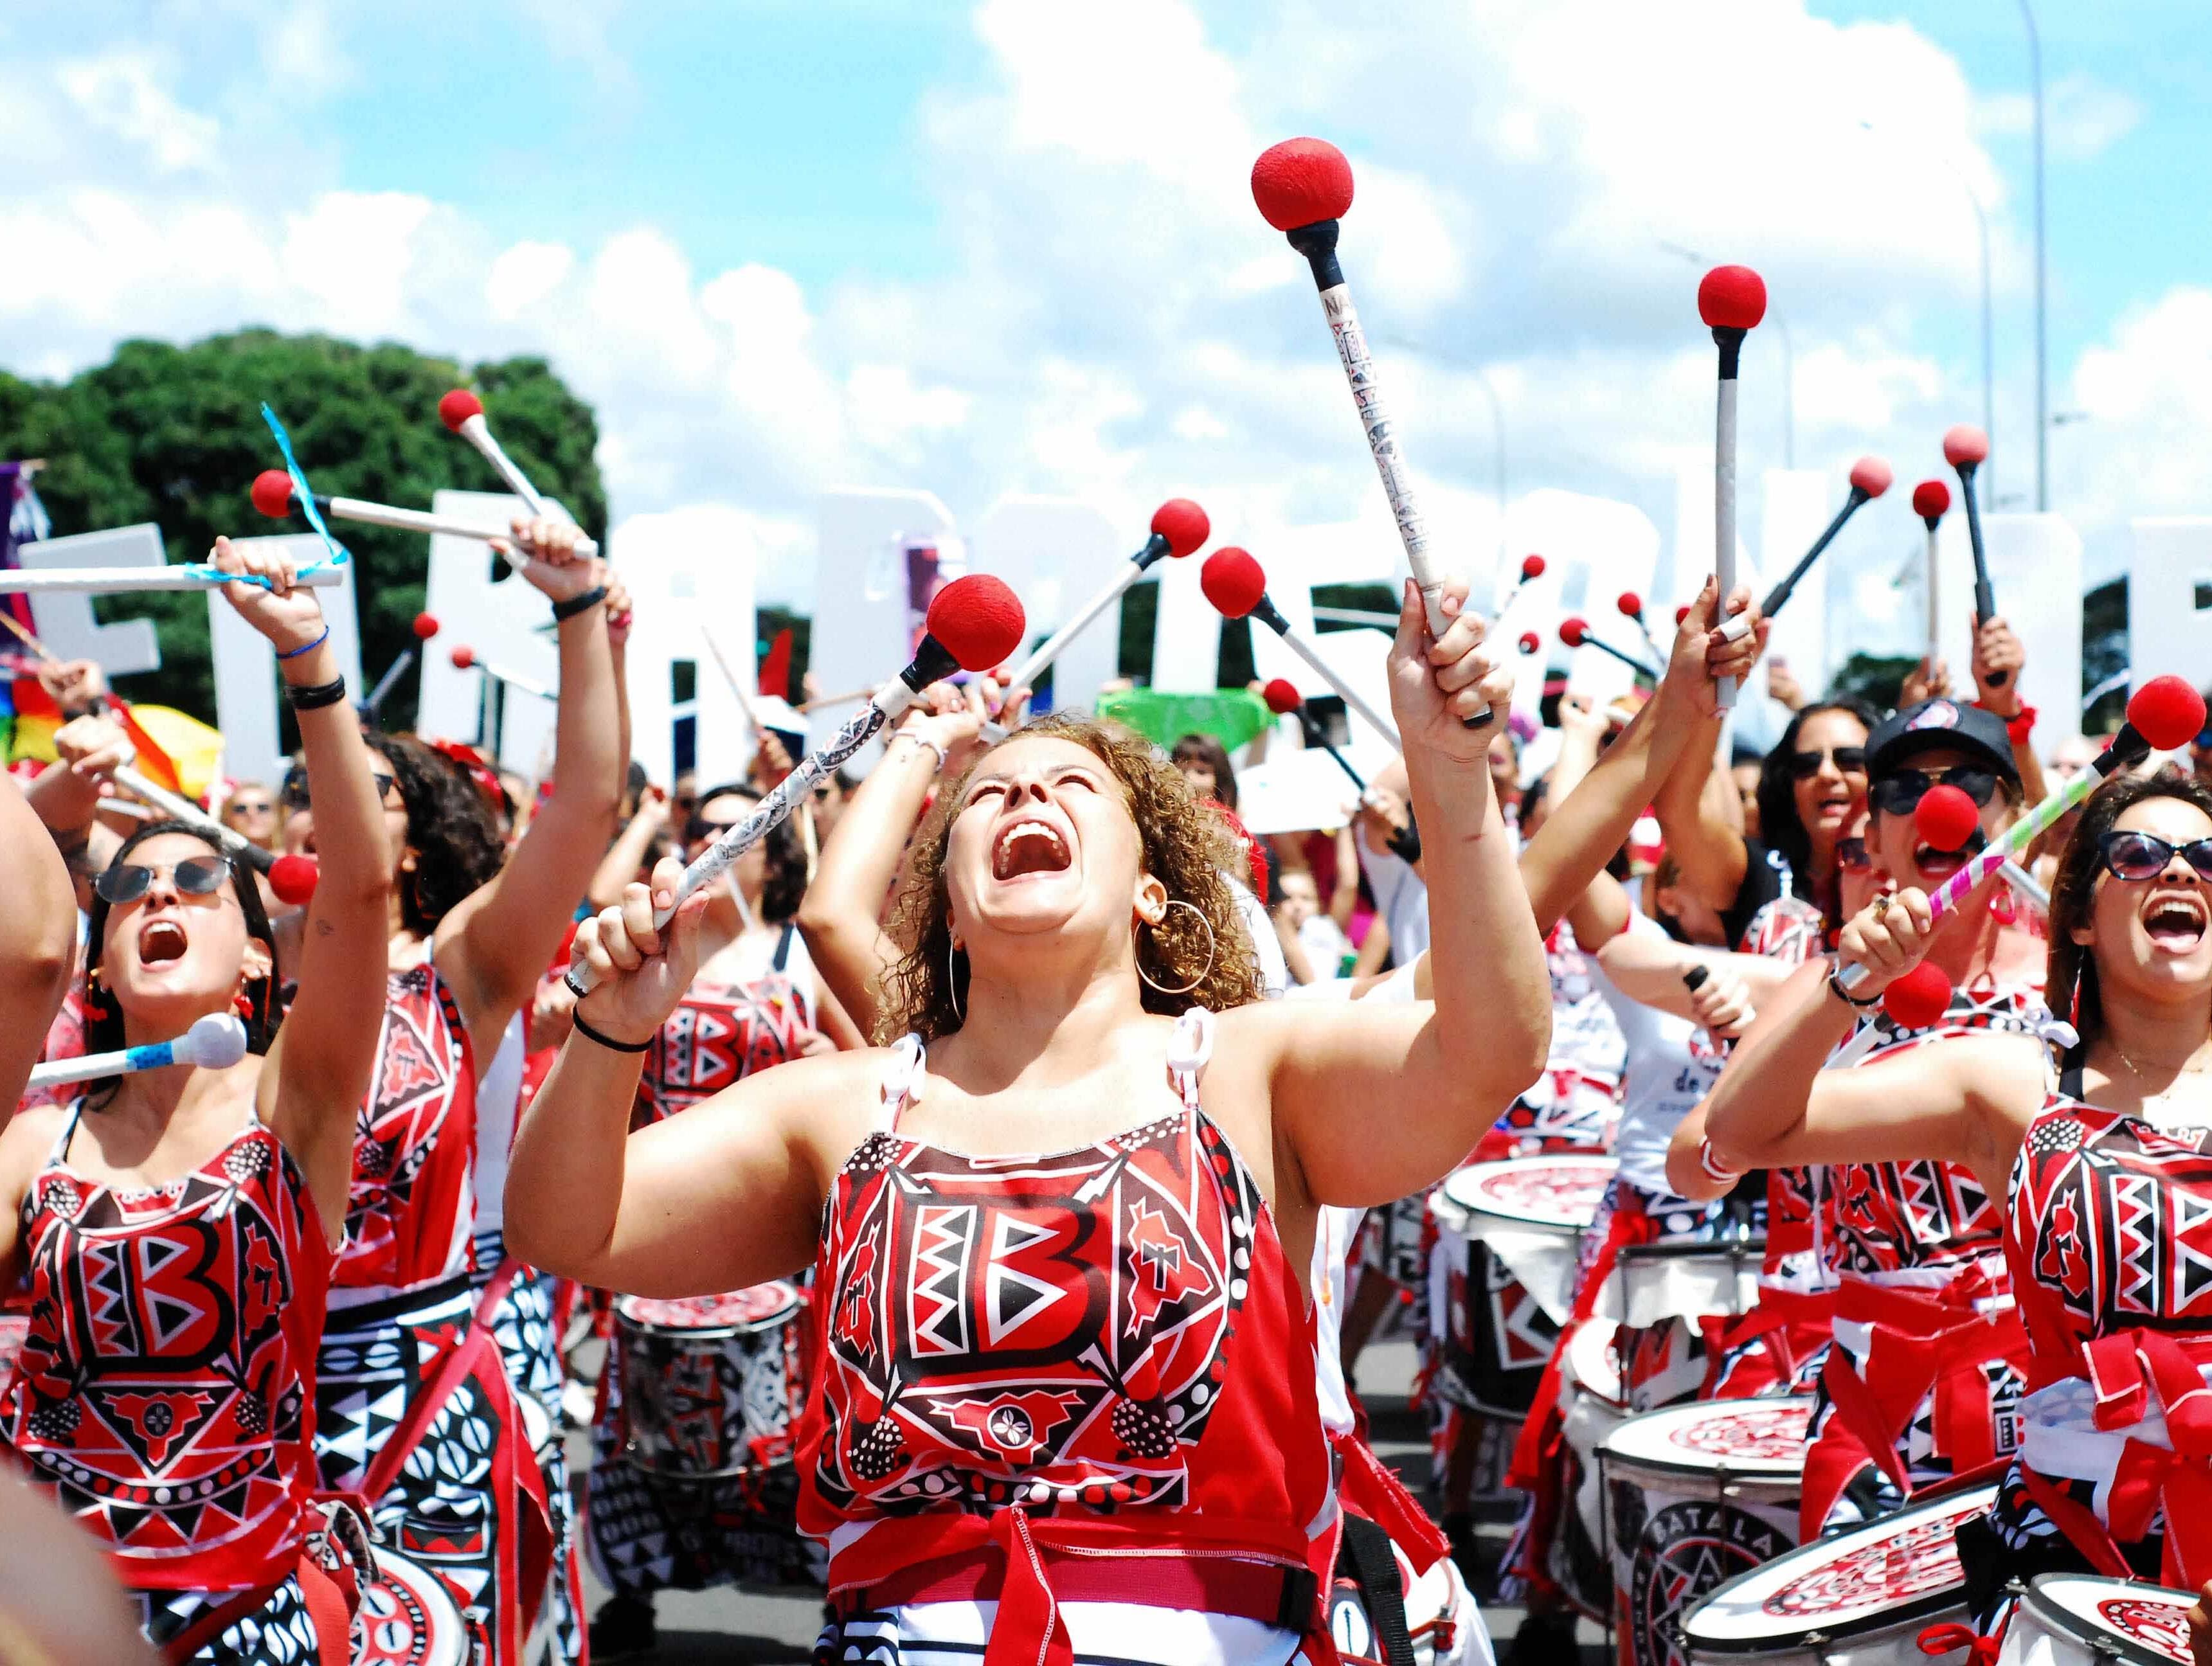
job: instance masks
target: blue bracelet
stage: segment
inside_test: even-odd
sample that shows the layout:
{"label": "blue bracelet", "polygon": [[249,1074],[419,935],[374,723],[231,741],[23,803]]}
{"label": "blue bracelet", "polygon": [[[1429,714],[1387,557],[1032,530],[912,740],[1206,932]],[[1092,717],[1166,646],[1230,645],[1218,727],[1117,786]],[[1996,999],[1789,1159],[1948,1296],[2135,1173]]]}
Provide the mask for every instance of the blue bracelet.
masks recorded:
{"label": "blue bracelet", "polygon": [[316,638],[301,647],[287,652],[279,653],[275,656],[281,661],[301,656],[323,643],[330,636],[330,628],[326,623],[324,631]]}

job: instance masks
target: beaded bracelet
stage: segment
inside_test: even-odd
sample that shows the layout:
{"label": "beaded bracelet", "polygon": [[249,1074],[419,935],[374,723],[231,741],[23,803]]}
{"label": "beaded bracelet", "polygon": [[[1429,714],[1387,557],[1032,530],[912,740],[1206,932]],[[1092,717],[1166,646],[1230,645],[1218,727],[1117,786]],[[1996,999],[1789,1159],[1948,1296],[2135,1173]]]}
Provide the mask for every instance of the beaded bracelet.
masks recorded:
{"label": "beaded bracelet", "polygon": [[290,660],[305,654],[327,640],[331,633],[329,625],[325,623],[321,634],[307,643],[292,650],[278,653],[276,656],[280,661]]}

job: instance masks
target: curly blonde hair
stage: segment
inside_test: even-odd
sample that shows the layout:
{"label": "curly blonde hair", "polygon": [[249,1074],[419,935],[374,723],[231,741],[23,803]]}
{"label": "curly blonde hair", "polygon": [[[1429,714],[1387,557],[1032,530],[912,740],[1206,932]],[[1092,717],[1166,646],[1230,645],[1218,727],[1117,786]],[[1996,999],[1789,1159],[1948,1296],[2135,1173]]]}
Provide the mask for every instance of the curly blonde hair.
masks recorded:
{"label": "curly blonde hair", "polygon": [[[1171,995],[1141,982],[1142,1004],[1148,1012],[1174,1016],[1197,1006],[1219,1011],[1257,1000],[1262,993],[1259,964],[1226,876],[1245,866],[1247,856],[1222,818],[1194,797],[1178,770],[1159,757],[1149,741],[1119,726],[1073,714],[1053,714],[1026,724],[1012,739],[1051,738],[1071,741],[1099,758],[1120,783],[1141,841],[1141,870],[1160,880],[1170,899],[1191,907],[1170,909],[1159,927],[1146,929],[1137,941],[1138,964],[1151,978],[1171,989],[1197,981],[1189,989]],[[945,865],[952,821],[981,756],[955,784],[941,790],[915,836],[891,915],[889,933],[904,952],[887,970],[874,1032],[878,1045],[910,1032],[930,1043],[959,1030],[963,1020],[955,1006],[949,899]],[[1212,927],[1212,943],[1191,908]],[[958,975],[964,1008],[965,968]]]}

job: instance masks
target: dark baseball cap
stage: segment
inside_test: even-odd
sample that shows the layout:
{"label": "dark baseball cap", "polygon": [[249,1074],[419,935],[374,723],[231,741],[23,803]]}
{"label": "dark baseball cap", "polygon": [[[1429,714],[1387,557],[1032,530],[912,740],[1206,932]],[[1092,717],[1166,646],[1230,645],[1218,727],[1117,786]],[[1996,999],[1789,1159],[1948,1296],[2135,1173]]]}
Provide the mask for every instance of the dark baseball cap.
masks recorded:
{"label": "dark baseball cap", "polygon": [[1978,707],[1939,697],[1898,710],[1875,728],[1867,744],[1869,780],[1878,780],[1906,767],[1915,757],[1930,751],[1950,749],[1967,755],[2018,787],[2021,781],[2006,721]]}

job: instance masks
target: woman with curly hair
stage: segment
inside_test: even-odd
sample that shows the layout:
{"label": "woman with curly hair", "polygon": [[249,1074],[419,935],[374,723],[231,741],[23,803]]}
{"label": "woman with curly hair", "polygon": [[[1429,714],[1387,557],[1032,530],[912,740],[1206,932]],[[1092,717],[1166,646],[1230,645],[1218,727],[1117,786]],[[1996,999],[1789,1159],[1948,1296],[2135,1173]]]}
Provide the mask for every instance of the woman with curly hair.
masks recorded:
{"label": "woman with curly hair", "polygon": [[1223,873],[1236,858],[1221,824],[1142,740],[1078,717],[1045,718],[985,753],[940,799],[916,841],[893,930],[902,950],[875,1049],[796,1061],[634,1135],[626,1134],[640,1057],[692,977],[702,902],[687,902],[665,933],[652,924],[678,877],[672,862],[577,933],[576,962],[597,978],[560,1061],[526,1117],[509,1180],[509,1227],[520,1252],[588,1282],[666,1296],[734,1288],[811,1266],[826,1310],[821,1372],[799,1446],[801,1527],[830,1542],[832,1617],[820,1658],[942,1644],[997,1665],[1109,1653],[1128,1661],[1285,1663],[1322,1624],[1315,1570],[1334,1549],[1328,1461],[1316,1404],[1308,1268],[1319,1207],[1396,1198],[1446,1171],[1542,1064],[1549,1018],[1540,946],[1489,783],[1479,711],[1503,718],[1510,684],[1451,593],[1452,624],[1431,642],[1409,585],[1392,654],[1393,695],[1438,902],[1434,1004],[1265,1005]]}
{"label": "woman with curly hair", "polygon": [[[178,1065],[97,1081],[76,1102],[17,1114],[0,1139],[0,1286],[29,1277],[32,1326],[0,1403],[0,1431],[12,1456],[104,1548],[149,1634],[175,1661],[291,1662],[346,1651],[343,1608],[310,1538],[321,1531],[309,1401],[333,1255],[345,1218],[354,1121],[375,1058],[387,869],[377,841],[378,792],[313,589],[295,587],[289,562],[222,541],[213,559],[224,570],[260,581],[229,584],[227,598],[277,652],[327,832],[319,885],[305,915],[289,1007],[280,999],[280,958],[252,873],[200,827],[162,821],[136,831],[96,878],[85,952],[87,1049],[95,1054],[175,1037],[210,1014],[237,1013],[247,1029],[249,1055],[227,1069]],[[82,824],[58,818],[57,839],[81,841]],[[84,823],[97,801],[81,777]]]}
{"label": "woman with curly hair", "polygon": [[[502,851],[490,771],[406,736],[371,735],[390,870],[386,984],[376,1073],[356,1124],[351,1190],[317,1377],[316,1448],[325,1486],[370,1496],[380,1527],[447,1578],[494,1663],[518,1660],[528,1624],[520,1514],[544,1506],[529,1443],[488,1326],[527,1333],[520,1375],[551,1376],[550,1282],[518,1268],[486,1298],[471,1291],[501,1251],[496,1223],[476,1219],[478,1114],[511,1106],[521,1066],[519,1038],[503,1094],[491,1091],[507,1039],[560,943],[610,835],[623,772],[605,567],[574,553],[581,532],[562,521],[515,522],[514,543],[529,556],[522,577],[552,602],[560,667],[553,792],[510,855]],[[319,843],[314,806],[293,794],[290,839]],[[446,1370],[452,1339],[479,1309],[485,1323],[467,1333],[473,1364]],[[502,1157],[508,1141],[495,1131],[481,1144],[487,1158]]]}

